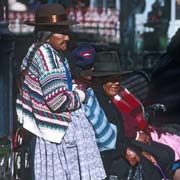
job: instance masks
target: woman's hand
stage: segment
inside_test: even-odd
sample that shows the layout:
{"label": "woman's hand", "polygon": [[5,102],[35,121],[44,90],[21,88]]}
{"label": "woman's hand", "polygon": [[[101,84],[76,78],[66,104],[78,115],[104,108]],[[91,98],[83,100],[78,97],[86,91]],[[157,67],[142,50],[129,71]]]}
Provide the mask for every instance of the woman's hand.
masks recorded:
{"label": "woman's hand", "polygon": [[128,162],[133,166],[135,166],[140,160],[140,158],[136,152],[129,148],[127,148],[125,157]]}
{"label": "woman's hand", "polygon": [[149,153],[145,151],[142,151],[142,155],[154,164],[157,164],[157,162],[154,156]]}
{"label": "woman's hand", "polygon": [[75,84],[74,83],[72,89],[77,92],[80,99],[80,102],[84,102],[86,96],[85,91],[83,91],[81,87],[79,86],[81,85]]}
{"label": "woman's hand", "polygon": [[150,144],[151,139],[150,135],[142,131],[138,131],[137,133],[136,140],[142,142],[146,144]]}
{"label": "woman's hand", "polygon": [[87,87],[84,85],[78,84],[78,86],[76,88],[83,91],[84,92],[86,92]]}

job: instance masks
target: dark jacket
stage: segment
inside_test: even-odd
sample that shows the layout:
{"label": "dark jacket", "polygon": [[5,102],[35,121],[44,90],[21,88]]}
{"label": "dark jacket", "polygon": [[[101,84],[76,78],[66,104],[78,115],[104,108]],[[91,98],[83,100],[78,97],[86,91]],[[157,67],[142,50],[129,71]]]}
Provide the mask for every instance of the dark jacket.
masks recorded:
{"label": "dark jacket", "polygon": [[104,111],[107,118],[110,122],[117,126],[117,139],[116,148],[117,149],[113,150],[113,158],[117,158],[121,156],[125,156],[126,149],[128,144],[130,145],[133,140],[134,139],[129,138],[125,136],[125,132],[124,128],[123,121],[122,117],[120,113],[114,105],[111,100],[108,96],[104,91],[102,87],[94,87],[94,92],[100,104],[100,105]]}
{"label": "dark jacket", "polygon": [[[117,131],[118,137],[117,135],[116,149],[114,150],[110,150],[101,152],[101,154],[104,165],[107,175],[110,175],[112,172],[116,174],[121,178],[126,178],[130,167],[130,165],[125,158],[126,147],[130,147],[131,148],[139,154],[141,158],[142,167],[142,171],[144,178],[144,180],[156,179],[157,180],[162,179],[162,177],[157,168],[149,161],[143,157],[141,155],[141,151],[146,151],[152,154],[160,164],[160,165],[164,170],[168,178],[171,178],[171,172],[172,174],[171,168],[174,161],[174,154],[173,150],[169,147],[165,145],[151,141],[153,142],[150,145],[135,141],[133,138],[130,138],[125,136],[123,119],[122,118],[120,113],[111,101],[110,97],[105,93],[101,85],[98,85],[93,87],[94,92],[98,100],[100,105],[104,111],[104,112],[106,116],[109,121],[117,126]],[[119,170],[116,165],[117,170],[115,173],[113,170],[113,163],[114,161],[118,162]]]}

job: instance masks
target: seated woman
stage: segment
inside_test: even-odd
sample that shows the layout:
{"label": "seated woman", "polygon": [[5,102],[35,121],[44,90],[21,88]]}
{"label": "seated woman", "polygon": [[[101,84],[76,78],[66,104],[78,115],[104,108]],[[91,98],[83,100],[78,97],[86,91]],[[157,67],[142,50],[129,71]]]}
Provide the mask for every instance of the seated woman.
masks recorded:
{"label": "seated woman", "polygon": [[173,125],[172,127],[172,131],[171,129],[167,129],[162,126],[158,127],[148,124],[148,123],[145,119],[145,115],[143,106],[141,102],[129,91],[125,88],[124,87],[120,87],[119,93],[115,96],[112,99],[112,101],[117,108],[121,113],[122,117],[124,121],[125,131],[126,135],[130,137],[137,135],[139,136],[139,140],[145,142],[151,138],[152,140],[169,146],[174,150],[175,154],[175,161],[173,165],[174,174],[173,178],[178,180],[180,177],[180,136],[174,130]]}
{"label": "seated woman", "polygon": [[[117,175],[119,179],[127,179],[128,174],[131,167],[137,165],[138,163],[142,165],[142,175],[144,180],[155,179],[162,179],[162,176],[159,170],[155,165],[160,165],[163,170],[168,178],[171,178],[172,171],[171,169],[174,159],[174,153],[172,149],[165,145],[154,142],[149,140],[148,144],[143,143],[139,141],[135,141],[133,137],[129,137],[125,136],[124,127],[123,121],[120,113],[112,102],[112,97],[119,92],[119,78],[118,81],[118,86],[116,85],[112,88],[110,88],[114,94],[113,96],[106,94],[106,87],[105,85],[107,81],[103,81],[109,76],[114,75],[119,75],[124,73],[118,65],[119,63],[119,59],[117,59],[114,53],[109,52],[105,53],[97,53],[95,62],[93,78],[95,81],[94,92],[89,87],[87,90],[87,96],[85,102],[86,115],[93,126],[95,131],[97,140],[107,175],[108,176],[113,173],[113,174]],[[112,169],[113,161],[118,162],[118,167]],[[106,136],[110,134],[108,132],[115,132],[111,134],[113,136]],[[102,143],[102,139],[105,140],[109,140]],[[98,56],[102,56],[99,60]],[[112,80],[116,84],[113,79],[109,79]],[[97,96],[98,102],[95,96]],[[106,137],[111,137],[109,139]]]}

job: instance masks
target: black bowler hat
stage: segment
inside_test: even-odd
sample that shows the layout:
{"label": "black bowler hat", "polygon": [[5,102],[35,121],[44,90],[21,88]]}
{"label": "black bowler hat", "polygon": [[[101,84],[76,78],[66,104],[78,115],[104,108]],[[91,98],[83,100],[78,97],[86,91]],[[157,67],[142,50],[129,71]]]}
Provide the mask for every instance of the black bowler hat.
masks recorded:
{"label": "black bowler hat", "polygon": [[98,77],[103,76],[120,75],[126,74],[132,72],[132,71],[125,70],[125,66],[121,65],[120,63],[120,59],[118,53],[115,51],[103,51],[105,52],[100,52],[96,53],[94,62],[94,69],[92,73],[92,76]]}
{"label": "black bowler hat", "polygon": [[42,4],[36,11],[35,17],[35,21],[25,21],[24,23],[28,25],[45,27],[52,26],[67,26],[75,24],[77,24],[79,23],[71,19],[68,19],[67,16],[65,8],[61,5],[57,3],[53,3],[51,4]]}

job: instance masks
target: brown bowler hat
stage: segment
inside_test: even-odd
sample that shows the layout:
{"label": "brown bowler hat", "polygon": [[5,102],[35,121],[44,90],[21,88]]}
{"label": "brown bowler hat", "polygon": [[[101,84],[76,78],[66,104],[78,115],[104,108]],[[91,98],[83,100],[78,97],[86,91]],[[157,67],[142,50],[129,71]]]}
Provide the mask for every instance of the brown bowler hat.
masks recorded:
{"label": "brown bowler hat", "polygon": [[42,4],[36,11],[35,17],[35,21],[25,21],[24,23],[28,25],[37,26],[56,26],[67,26],[75,24],[77,24],[79,23],[75,21],[67,18],[67,16],[65,8],[61,5],[57,3],[54,3],[50,4]]}

